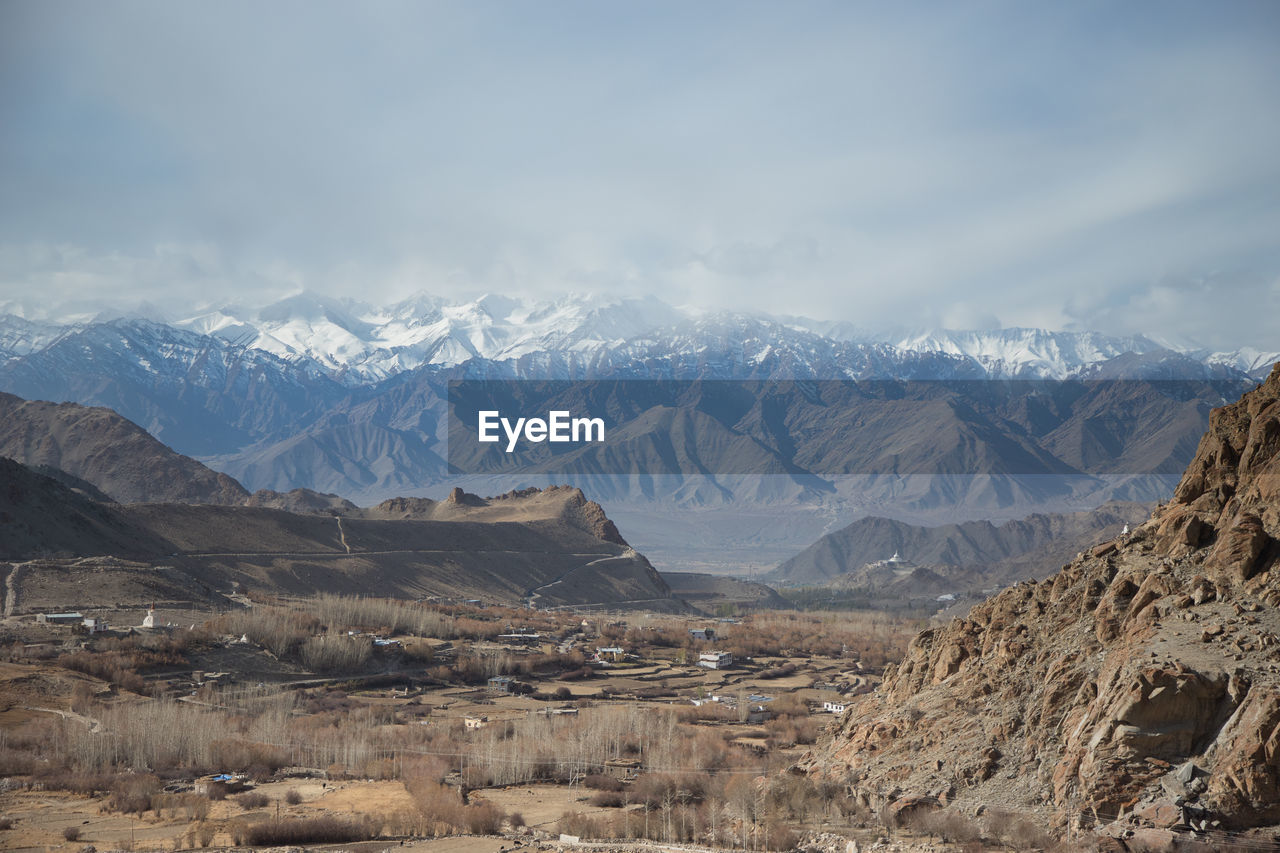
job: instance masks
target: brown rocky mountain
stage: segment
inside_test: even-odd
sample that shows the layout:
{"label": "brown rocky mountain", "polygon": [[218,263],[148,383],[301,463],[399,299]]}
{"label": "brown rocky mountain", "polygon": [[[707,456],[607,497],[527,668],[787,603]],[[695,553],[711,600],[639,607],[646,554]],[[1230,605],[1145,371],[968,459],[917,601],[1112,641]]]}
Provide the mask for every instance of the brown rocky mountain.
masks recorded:
{"label": "brown rocky mountain", "polygon": [[250,495],[237,481],[165,446],[137,425],[109,409],[74,404],[31,401],[0,392],[0,454],[30,466],[49,466],[88,482],[120,503],[161,502],[232,504],[243,502]]}
{"label": "brown rocky mountain", "polygon": [[767,579],[782,588],[807,585],[803,598],[809,602],[826,591],[832,599],[880,609],[917,611],[937,608],[941,596],[958,596],[962,601],[988,597],[994,589],[1048,574],[1056,567],[1104,537],[1118,535],[1126,525],[1135,526],[1149,517],[1151,505],[1132,502],[1111,502],[1091,511],[1072,513],[1038,513],[997,525],[985,520],[925,527],[882,517],[866,517],[825,536],[775,569]]}
{"label": "brown rocky mountain", "polygon": [[169,504],[139,504],[120,508],[122,516],[173,544],[174,553],[167,561],[201,575],[271,591],[304,594],[316,591],[401,597],[443,596],[539,606],[578,604],[636,605],[659,610],[685,610],[647,560],[624,543],[601,509],[576,489],[552,487],[486,499],[455,490],[445,502],[398,498],[371,509],[329,514],[293,513],[267,507],[228,507]]}
{"label": "brown rocky mountain", "polygon": [[[35,569],[8,573],[12,596],[26,610],[44,606],[137,605],[158,594],[173,602],[190,593],[202,602],[237,585],[271,593],[306,594],[320,591],[408,598],[439,596],[541,606],[593,604],[671,611],[687,610],[645,558],[629,547],[600,507],[574,488],[533,489],[488,499],[455,491],[445,502],[400,499],[366,511],[332,497],[299,491],[285,495],[257,494],[245,505],[100,502],[11,460],[0,458],[0,559]],[[138,562],[131,567],[111,563],[116,557]],[[89,557],[112,558],[87,564],[79,560]],[[153,582],[163,574],[163,594]]]}
{"label": "brown rocky mountain", "polygon": [[102,503],[114,503],[113,499],[89,482],[59,469],[48,465],[27,466],[30,470],[54,480],[85,498]]}
{"label": "brown rocky mountain", "polygon": [[274,508],[301,514],[313,513],[331,515],[343,515],[359,512],[359,508],[353,503],[333,494],[324,494],[307,489],[295,489],[284,493],[267,490],[259,490],[251,495],[243,502],[246,506]]}
{"label": "brown rocky mountain", "polygon": [[[397,498],[366,510],[337,496],[305,490],[248,493],[237,481],[175,452],[109,409],[30,401],[0,393],[0,454],[15,457],[0,469],[0,559],[17,561],[112,557],[164,564],[165,570],[193,580],[201,596],[239,583],[269,592],[303,594],[319,590],[404,597],[437,596],[477,598],[508,603],[638,605],[660,610],[687,610],[644,557],[631,549],[601,508],[575,488],[530,489],[485,499],[456,490],[447,501]],[[65,595],[61,603],[74,603],[76,571],[70,570]]]}
{"label": "brown rocky mountain", "polygon": [[925,526],[869,515],[825,536],[771,572],[770,579],[782,583],[820,583],[837,579],[850,582],[868,566],[898,553],[909,564],[934,567],[980,567],[994,578],[991,569],[1009,562],[1056,563],[1109,534],[1118,534],[1125,524],[1136,524],[1149,516],[1150,506],[1129,502],[1113,502],[1083,513],[1039,513],[997,525],[985,520],[935,526]]}
{"label": "brown rocky mountain", "polygon": [[1198,833],[1219,850],[1241,830],[1280,823],[1280,460],[1280,371],[1278,365],[1264,383],[1233,404],[1216,410],[1173,499],[1128,536],[1099,544],[1042,582],[1024,582],[973,608],[967,616],[920,634],[877,692],[854,705],[804,764],[810,772],[844,780],[870,804],[938,803],[964,809],[1001,807],[1027,812],[1066,836],[1097,825],[1134,849],[1173,849],[1176,833]]}
{"label": "brown rocky mountain", "polygon": [[751,610],[770,609],[793,609],[795,605],[783,597],[775,590],[765,584],[722,575],[679,571],[662,573],[662,577],[676,595],[705,612],[714,614],[722,608]]}

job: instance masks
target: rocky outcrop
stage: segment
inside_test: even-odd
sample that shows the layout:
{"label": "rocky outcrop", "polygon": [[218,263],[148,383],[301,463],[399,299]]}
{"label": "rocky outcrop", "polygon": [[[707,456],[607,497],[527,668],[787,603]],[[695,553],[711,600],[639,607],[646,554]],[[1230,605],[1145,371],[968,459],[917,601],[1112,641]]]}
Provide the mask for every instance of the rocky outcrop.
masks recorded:
{"label": "rocky outcrop", "polygon": [[1210,426],[1170,502],[1130,534],[1083,552],[1046,581],[1021,583],[973,609],[967,616],[918,635],[901,664],[889,671],[880,690],[851,708],[831,735],[804,763],[809,772],[843,779],[872,805],[917,796],[1024,810],[1056,828],[1109,826],[1130,834],[1136,826],[1177,832],[1235,830],[1280,822],[1280,472],[1280,369],[1279,365],[1265,382],[1236,403],[1214,411]]}
{"label": "rocky outcrop", "polygon": [[573,488],[569,496],[563,515],[566,519],[578,522],[600,539],[614,544],[630,547],[621,535],[613,521],[607,517],[603,508],[599,503],[587,500],[580,488]]}
{"label": "rocky outcrop", "polygon": [[444,501],[401,497],[389,499],[368,510],[357,513],[370,518],[406,520],[555,521],[586,532],[600,540],[625,547],[629,547],[600,504],[587,499],[581,489],[569,486],[551,486],[544,488],[534,487],[512,491],[493,497],[481,497],[454,486]]}

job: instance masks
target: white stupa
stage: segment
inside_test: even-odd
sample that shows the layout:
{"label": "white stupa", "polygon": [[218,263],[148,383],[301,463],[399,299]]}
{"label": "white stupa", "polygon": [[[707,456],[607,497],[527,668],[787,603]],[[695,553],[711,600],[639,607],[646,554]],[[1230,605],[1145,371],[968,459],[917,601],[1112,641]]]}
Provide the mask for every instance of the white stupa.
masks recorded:
{"label": "white stupa", "polygon": [[894,554],[885,562],[890,563],[899,563],[904,561],[900,556],[899,552],[895,550]]}

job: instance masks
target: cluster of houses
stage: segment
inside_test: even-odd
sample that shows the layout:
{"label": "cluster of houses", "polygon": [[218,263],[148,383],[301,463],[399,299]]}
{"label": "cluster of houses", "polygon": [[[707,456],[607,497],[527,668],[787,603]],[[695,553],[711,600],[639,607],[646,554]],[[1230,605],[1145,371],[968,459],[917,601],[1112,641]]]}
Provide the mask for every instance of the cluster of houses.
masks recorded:
{"label": "cluster of houses", "polygon": [[[751,694],[741,698],[747,708],[745,722],[752,724],[764,723],[773,716],[767,705],[775,700],[775,697],[758,694]],[[689,700],[695,707],[699,707],[710,704],[718,704],[730,709],[738,710],[740,698],[730,695],[714,694],[704,698],[694,698]]]}
{"label": "cluster of houses", "polygon": [[[527,712],[532,716],[555,717],[577,717],[580,713],[577,707],[552,707]],[[467,715],[463,717],[464,728],[468,730],[477,730],[489,726],[491,722],[498,722],[502,720],[493,720],[487,715]],[[419,721],[425,725],[428,721]],[[508,717],[504,719],[512,719]]]}
{"label": "cluster of houses", "polygon": [[[733,666],[734,659],[731,653],[712,650],[699,653],[696,663],[701,667],[718,670]],[[690,637],[696,641],[714,642],[716,638],[715,630],[711,626],[689,630]]]}
{"label": "cluster of houses", "polygon": [[519,694],[528,692],[532,692],[532,688],[525,684],[510,676],[500,675],[491,677],[487,680],[486,687],[489,693],[494,694]]}
{"label": "cluster of houses", "polygon": [[[629,653],[621,647],[602,647],[593,652],[588,658],[588,663],[599,665],[606,665],[640,659],[637,655]],[[734,665],[734,658],[732,654],[727,652],[711,651],[700,653],[696,662],[698,666],[710,669],[725,669]]]}
{"label": "cluster of houses", "polygon": [[497,639],[504,642],[521,645],[538,645],[544,641],[543,636],[537,632],[530,631],[525,628],[513,629],[509,625],[507,631],[499,635]]}
{"label": "cluster of houses", "polygon": [[588,662],[595,664],[599,664],[618,663],[626,661],[629,657],[632,659],[638,659],[637,655],[629,655],[622,647],[603,647],[598,649],[588,658]]}

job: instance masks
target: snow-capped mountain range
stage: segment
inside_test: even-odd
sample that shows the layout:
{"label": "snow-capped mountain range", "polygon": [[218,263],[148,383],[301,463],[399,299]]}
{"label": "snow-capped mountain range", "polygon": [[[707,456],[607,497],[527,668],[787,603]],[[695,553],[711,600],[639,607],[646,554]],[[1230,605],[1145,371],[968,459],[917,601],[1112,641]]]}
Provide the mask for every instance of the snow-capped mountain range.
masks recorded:
{"label": "snow-capped mountain range", "polygon": [[[1247,348],[1228,353],[1170,348],[1151,338],[1019,328],[979,331],[936,330],[882,334],[855,330],[850,324],[676,308],[656,299],[575,295],[539,300],[489,295],[465,302],[421,294],[387,307],[302,293],[255,311],[226,306],[167,322],[146,316],[60,323],[0,314],[0,364],[28,358],[75,336],[113,337],[124,328],[150,328],[145,341],[123,347],[134,352],[139,364],[165,364],[176,349],[233,352],[252,359],[270,355],[313,377],[320,373],[347,387],[372,384],[421,367],[486,363],[486,368],[521,376],[579,376],[607,374],[620,370],[689,375],[855,378],[890,376],[897,378],[989,378],[1060,379],[1087,376],[1118,357],[1129,356],[1126,370],[1149,371],[1174,359],[1185,372],[1193,362],[1210,375],[1241,373],[1260,379],[1280,354]],[[171,342],[162,344],[166,328],[175,333]]]}
{"label": "snow-capped mountain range", "polygon": [[[575,481],[634,529],[647,550],[698,548],[707,560],[759,560],[758,546],[772,542],[780,559],[862,512],[953,521],[1085,508],[1113,498],[1155,500],[1166,496],[1202,433],[1210,411],[1265,375],[1280,352],[1214,352],[1168,347],[1153,338],[1023,329],[873,333],[833,321],[675,308],[656,299],[573,296],[539,300],[494,296],[454,301],[424,294],[383,308],[302,293],[259,310],[225,306],[174,319],[146,310],[127,315],[57,318],[0,313],[0,391],[31,399],[110,407],[171,447],[237,479],[250,490],[309,488],[369,504],[397,495],[442,495],[459,481],[450,473],[444,400],[450,378],[663,379],[1041,380],[987,394],[980,383],[956,383],[926,426],[908,417],[869,430],[852,402],[830,422],[806,421],[800,405],[781,420],[704,407],[697,416],[720,419],[686,435],[692,470],[715,471],[716,460],[745,456],[794,473],[783,477],[603,477],[471,485],[495,494],[517,486]],[[873,462],[854,471],[880,472],[889,451],[889,470],[1031,471],[1026,478],[865,476],[827,479],[811,460],[864,456]],[[1096,387],[1082,394],[1053,381],[1067,379],[1213,380]],[[628,470],[646,471],[663,460],[637,451]],[[673,445],[656,425],[644,446]],[[1107,472],[1153,472],[1149,477],[1109,476]],[[882,434],[902,427],[893,444]],[[930,397],[917,386],[902,393]],[[700,508],[696,519],[679,508]]]}
{"label": "snow-capped mountain range", "polygon": [[[665,355],[688,355],[728,346],[742,353],[745,363],[763,363],[777,350],[801,357],[824,348],[819,341],[800,343],[811,335],[828,344],[885,345],[902,354],[954,356],[993,378],[1067,378],[1125,353],[1144,355],[1173,349],[1147,337],[1114,337],[1092,332],[1063,332],[1018,328],[983,331],[938,330],[903,334],[822,334],[825,324],[801,318],[778,319],[764,316],[677,309],[655,298],[618,298],[595,295],[568,295],[552,300],[532,300],[488,295],[466,302],[450,301],[423,294],[384,308],[301,293],[248,316],[223,309],[180,320],[173,325],[272,353],[286,359],[309,358],[355,382],[376,381],[426,364],[455,365],[474,359],[508,363],[544,353],[573,354],[588,364],[606,353],[651,355],[658,347]],[[1250,373],[1267,370],[1280,353],[1245,349],[1234,352],[1185,351],[1181,354],[1208,365],[1221,365]],[[832,376],[851,374],[833,363]]]}

